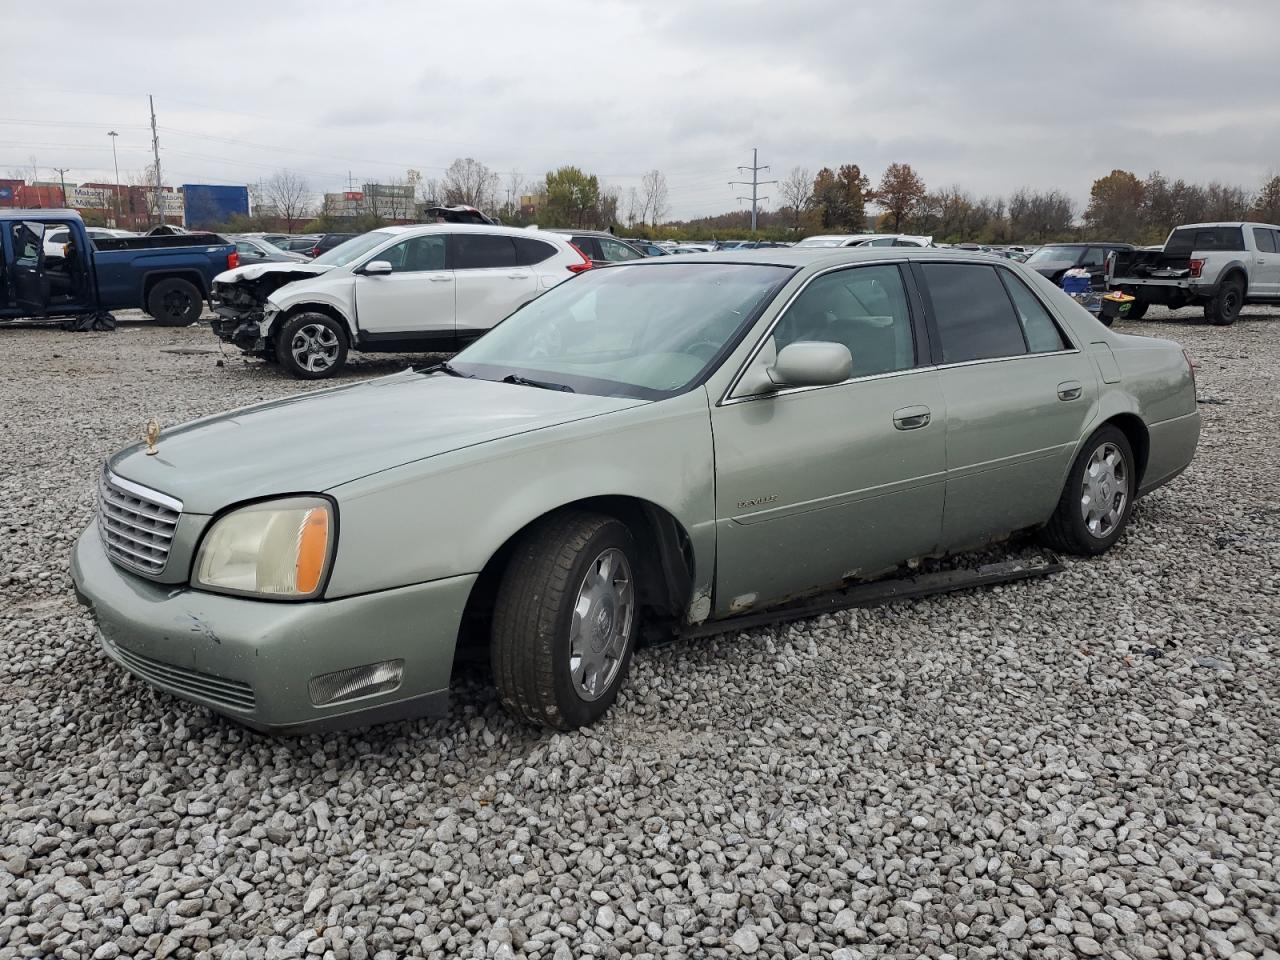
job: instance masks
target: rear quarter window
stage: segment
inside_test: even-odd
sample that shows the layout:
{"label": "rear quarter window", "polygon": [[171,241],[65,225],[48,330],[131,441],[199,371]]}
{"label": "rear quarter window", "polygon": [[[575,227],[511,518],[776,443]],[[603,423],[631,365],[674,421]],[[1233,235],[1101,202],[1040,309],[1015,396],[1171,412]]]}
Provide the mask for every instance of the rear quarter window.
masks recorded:
{"label": "rear quarter window", "polygon": [[533,265],[544,261],[554,256],[558,249],[544,241],[520,237],[514,239],[518,265]]}

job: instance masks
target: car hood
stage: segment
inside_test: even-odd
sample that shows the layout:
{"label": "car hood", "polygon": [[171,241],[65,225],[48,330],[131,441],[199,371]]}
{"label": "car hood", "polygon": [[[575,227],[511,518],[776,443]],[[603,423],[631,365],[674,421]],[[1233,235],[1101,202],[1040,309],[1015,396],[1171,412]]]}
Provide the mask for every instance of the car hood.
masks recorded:
{"label": "car hood", "polygon": [[278,274],[297,274],[296,279],[302,279],[311,276],[319,276],[333,269],[332,265],[318,265],[310,260],[270,262],[239,267],[218,274],[213,281],[217,283],[231,283],[255,280],[269,273]]}
{"label": "car hood", "polygon": [[390,377],[260,404],[162,430],[154,457],[140,444],[122,450],[109,460],[110,469],[119,476],[181,500],[187,513],[210,514],[237,502],[280,494],[317,492],[406,463],[635,406],[646,401],[576,394],[497,382],[407,371]]}

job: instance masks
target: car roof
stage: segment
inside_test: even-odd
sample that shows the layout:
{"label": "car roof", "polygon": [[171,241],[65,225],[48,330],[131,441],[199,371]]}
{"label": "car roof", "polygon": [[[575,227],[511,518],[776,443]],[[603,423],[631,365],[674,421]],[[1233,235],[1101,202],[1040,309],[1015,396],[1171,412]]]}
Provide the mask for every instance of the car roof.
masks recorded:
{"label": "car roof", "polygon": [[404,236],[411,235],[415,236],[428,235],[434,233],[462,233],[493,234],[516,237],[535,237],[539,234],[561,233],[563,231],[538,230],[490,224],[432,223],[428,224],[404,225],[382,227],[373,232]]}
{"label": "car roof", "polygon": [[1230,221],[1228,222],[1217,222],[1197,223],[1178,225],[1174,229],[1204,228],[1225,227],[1262,227],[1274,229],[1280,229],[1280,226],[1263,222],[1245,221]]}
{"label": "car roof", "polygon": [[905,260],[950,262],[961,261],[989,264],[1019,265],[1001,256],[974,251],[913,247],[863,247],[817,248],[784,247],[774,248],[730,249],[701,254],[692,254],[672,260],[665,258],[648,258],[611,265],[600,269],[610,269],[690,263],[756,264],[804,268],[822,268],[844,264],[870,263],[878,261],[897,262]]}
{"label": "car roof", "polygon": [[1133,243],[1121,241],[1094,240],[1090,241],[1078,241],[1048,242],[1042,245],[1044,247],[1062,247],[1077,248],[1103,246],[1128,247],[1132,249]]}

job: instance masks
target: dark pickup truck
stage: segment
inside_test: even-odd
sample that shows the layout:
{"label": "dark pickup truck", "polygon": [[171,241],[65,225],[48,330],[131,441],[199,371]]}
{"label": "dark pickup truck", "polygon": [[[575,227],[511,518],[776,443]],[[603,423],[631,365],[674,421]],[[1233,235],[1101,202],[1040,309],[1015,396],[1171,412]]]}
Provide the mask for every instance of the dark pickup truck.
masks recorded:
{"label": "dark pickup truck", "polygon": [[[91,315],[118,309],[142,308],[164,326],[182,326],[198,321],[215,275],[239,265],[235,245],[213,233],[89,239],[80,216],[71,210],[14,210],[0,210],[0,320],[63,317]],[[53,243],[48,236],[66,230],[67,242]]]}

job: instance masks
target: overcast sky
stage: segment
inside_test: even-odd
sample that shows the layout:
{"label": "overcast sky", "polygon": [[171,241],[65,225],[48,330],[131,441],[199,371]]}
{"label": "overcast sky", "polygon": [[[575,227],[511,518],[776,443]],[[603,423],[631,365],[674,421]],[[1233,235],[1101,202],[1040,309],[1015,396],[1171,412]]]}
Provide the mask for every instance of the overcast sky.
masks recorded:
{"label": "overcast sky", "polygon": [[727,186],[757,146],[772,179],[793,168],[856,163],[875,180],[890,161],[910,162],[931,187],[958,184],[977,194],[1006,194],[1021,186],[1062,188],[1083,202],[1093,179],[1116,167],[1201,181],[1219,179],[1254,189],[1280,165],[1280,0],[1080,0],[1066,4],[993,0],[763,0],[439,2],[144,3],[63,0],[17,7],[4,18],[7,96],[0,110],[0,174],[37,160],[42,179],[67,166],[67,183],[113,179],[108,129],[117,129],[121,179],[144,168],[150,157],[147,94],[155,94],[166,182],[246,183],[288,166],[305,175],[316,192],[402,175],[409,166],[435,177],[457,156],[473,156],[500,172],[539,178],[558,165],[576,164],[625,190],[651,167],[665,171],[673,214],[684,217],[733,209],[740,189]]}

